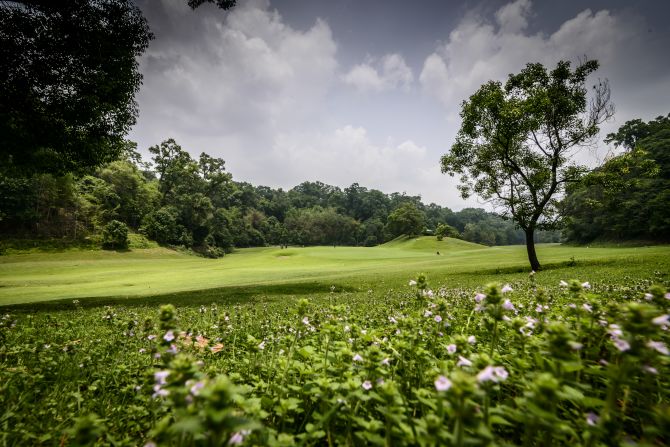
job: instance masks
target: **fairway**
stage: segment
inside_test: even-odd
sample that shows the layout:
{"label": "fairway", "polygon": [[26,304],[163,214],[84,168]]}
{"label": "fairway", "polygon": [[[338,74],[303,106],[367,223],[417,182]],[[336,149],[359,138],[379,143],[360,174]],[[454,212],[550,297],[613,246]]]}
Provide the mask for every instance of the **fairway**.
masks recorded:
{"label": "fairway", "polygon": [[[267,248],[240,249],[233,254],[220,259],[207,259],[162,248],[126,252],[102,251],[71,251],[59,253],[37,253],[0,256],[0,305],[92,297],[137,297],[239,286],[255,286],[306,283],[321,283],[326,291],[331,284],[343,284],[359,290],[380,287],[395,287],[419,272],[427,272],[431,277],[455,280],[461,276],[502,271],[528,271],[525,246],[508,246],[488,247],[448,238],[439,242],[430,236],[411,239],[398,239],[378,247],[292,247],[287,249]],[[626,260],[665,265],[670,257],[670,247],[664,246],[625,248],[591,248],[545,244],[537,246],[541,262],[548,267],[570,263],[604,263]]]}

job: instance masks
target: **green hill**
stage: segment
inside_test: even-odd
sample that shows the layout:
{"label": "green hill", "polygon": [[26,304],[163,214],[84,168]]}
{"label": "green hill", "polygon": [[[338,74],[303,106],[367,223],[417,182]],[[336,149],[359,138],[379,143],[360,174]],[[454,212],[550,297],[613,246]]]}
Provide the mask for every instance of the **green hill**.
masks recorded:
{"label": "green hill", "polygon": [[489,248],[486,246],[453,238],[445,238],[439,242],[435,236],[423,236],[417,237],[401,236],[379,246],[382,247],[409,250],[435,252],[445,253],[454,251],[473,250]]}

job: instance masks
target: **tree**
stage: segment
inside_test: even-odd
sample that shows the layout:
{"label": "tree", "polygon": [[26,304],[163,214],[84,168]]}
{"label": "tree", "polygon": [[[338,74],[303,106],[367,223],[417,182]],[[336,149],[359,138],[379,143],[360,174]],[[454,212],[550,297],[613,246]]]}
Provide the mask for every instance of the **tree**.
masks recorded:
{"label": "tree", "polygon": [[424,214],[411,202],[405,202],[388,215],[386,227],[386,232],[391,239],[403,235],[412,236],[416,236],[420,235],[424,228],[425,218]]}
{"label": "tree", "polygon": [[124,137],[136,120],[137,108],[134,97],[141,83],[137,57],[143,53],[152,37],[145,19],[132,0],[74,0],[66,1],[25,0],[0,3],[0,142],[0,165],[18,171],[62,173],[101,165],[117,158],[124,150]]}
{"label": "tree", "polygon": [[512,74],[504,86],[499,82],[491,81],[485,84],[462,105],[462,124],[451,150],[441,158],[442,172],[451,175],[460,174],[460,193],[465,199],[473,193],[503,209],[502,215],[513,220],[524,231],[529,262],[534,271],[541,267],[535,250],[534,235],[536,230],[555,228],[558,222],[558,199],[567,183],[576,181],[584,170],[571,161],[575,149],[591,144],[599,130],[599,125],[613,115],[608,82],[600,82],[595,85],[589,103],[585,86],[586,78],[599,67],[598,61],[585,61],[572,70],[568,61],[560,61],[550,73],[539,63],[528,64],[519,74]]}

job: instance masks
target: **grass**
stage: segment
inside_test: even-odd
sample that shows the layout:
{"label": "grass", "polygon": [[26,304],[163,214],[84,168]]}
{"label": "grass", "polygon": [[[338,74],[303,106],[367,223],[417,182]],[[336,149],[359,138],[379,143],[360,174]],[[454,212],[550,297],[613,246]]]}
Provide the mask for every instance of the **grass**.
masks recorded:
{"label": "grass", "polygon": [[[46,301],[61,302],[74,299],[97,298],[90,303],[131,302],[140,298],[139,303],[178,301],[184,304],[208,302],[239,297],[307,295],[327,294],[333,285],[340,290],[366,292],[370,289],[403,287],[407,279],[423,271],[442,285],[475,286],[494,279],[502,281],[528,274],[525,246],[487,247],[449,238],[439,241],[432,237],[397,239],[381,246],[369,248],[361,247],[256,248],[240,250],[221,259],[206,259],[162,248],[137,249],[124,252],[74,250],[52,253],[11,254],[0,257],[0,305],[32,304]],[[670,246],[610,248],[592,248],[542,244],[537,247],[540,260],[547,269],[542,275],[550,279],[577,277],[596,281],[657,270],[662,275],[667,275],[670,259]]]}

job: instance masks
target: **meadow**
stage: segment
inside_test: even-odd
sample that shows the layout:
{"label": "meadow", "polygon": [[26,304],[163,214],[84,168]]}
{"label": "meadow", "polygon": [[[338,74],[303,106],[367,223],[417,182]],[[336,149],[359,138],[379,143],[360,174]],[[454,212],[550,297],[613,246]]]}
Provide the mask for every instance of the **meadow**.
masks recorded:
{"label": "meadow", "polygon": [[665,246],[615,248],[538,245],[538,253],[546,268],[534,274],[527,271],[524,246],[486,247],[450,239],[400,239],[376,248],[330,247],[247,249],[214,261],[160,248],[117,252],[75,250],[53,253],[15,253],[0,257],[0,440],[0,445],[422,445],[663,445],[670,442],[670,359],[668,352],[670,316],[670,248]]}

